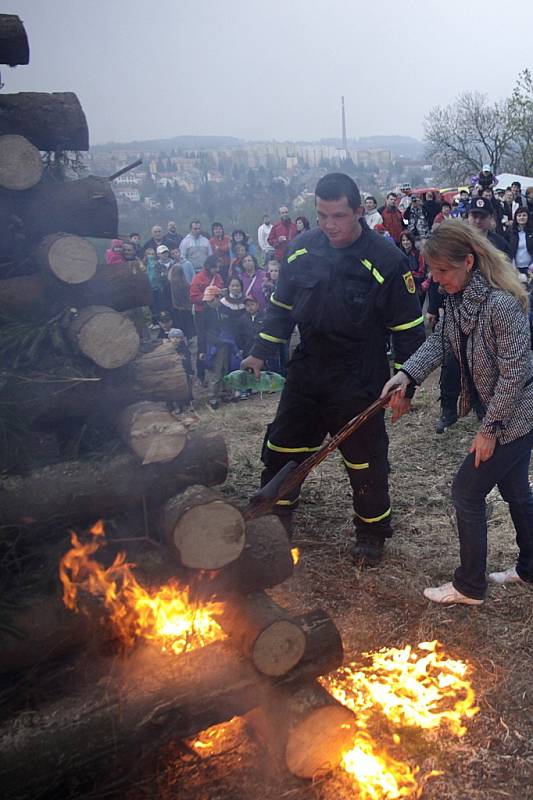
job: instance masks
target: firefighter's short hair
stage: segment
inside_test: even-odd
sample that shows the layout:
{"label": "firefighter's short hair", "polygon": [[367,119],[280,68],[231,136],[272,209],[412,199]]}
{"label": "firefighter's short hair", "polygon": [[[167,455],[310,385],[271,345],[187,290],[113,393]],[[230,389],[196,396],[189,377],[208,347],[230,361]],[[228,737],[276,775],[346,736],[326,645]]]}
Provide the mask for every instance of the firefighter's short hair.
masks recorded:
{"label": "firefighter's short hair", "polygon": [[361,197],[359,189],[357,185],[353,179],[344,173],[331,173],[322,177],[318,182],[315,191],[315,196],[323,200],[337,200],[346,197],[350,208],[354,210],[361,206]]}

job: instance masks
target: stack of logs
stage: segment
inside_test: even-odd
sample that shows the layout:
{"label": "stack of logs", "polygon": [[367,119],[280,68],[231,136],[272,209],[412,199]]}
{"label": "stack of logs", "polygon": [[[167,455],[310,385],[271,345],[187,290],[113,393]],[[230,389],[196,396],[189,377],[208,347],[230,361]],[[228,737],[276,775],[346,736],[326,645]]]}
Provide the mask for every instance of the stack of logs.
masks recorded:
{"label": "stack of logs", "polygon": [[[84,635],[93,645],[92,655],[82,657],[92,676],[88,680],[80,664],[75,694],[11,718],[0,727],[0,780],[6,800],[40,797],[44,787],[56,798],[75,780],[81,785],[90,777],[122,776],[136,762],[151,758],[169,741],[191,737],[207,727],[243,713],[277,763],[298,777],[307,778],[335,767],[354,736],[354,715],[330,696],[314,679],[342,665],[343,651],[340,635],[330,617],[320,609],[296,617],[277,605],[265,591],[289,577],[294,569],[289,540],[278,517],[268,516],[246,521],[240,509],[215,490],[195,485],[164,503],[160,515],[160,556],[150,565],[150,580],[172,571],[193,588],[196,596],[220,601],[216,619],[228,638],[179,655],[160,652],[156,644],[140,644],[124,655],[99,662],[93,648],[103,649],[106,627],[91,628],[94,619],[70,614],[70,628],[78,628],[78,647]],[[48,644],[55,637],[47,631]],[[43,631],[35,628],[37,640]]]}
{"label": "stack of logs", "polygon": [[[26,608],[13,609],[7,626],[0,621],[0,674],[15,681],[29,668],[35,673],[53,663],[68,664],[67,675],[76,674],[76,693],[20,712],[24,692],[17,692],[15,705],[0,728],[0,782],[3,798],[60,797],[99,774],[120,773],[171,739],[179,739],[255,708],[248,720],[293,773],[304,778],[335,765],[352,735],[352,715],[314,681],[342,663],[342,643],[335,625],[322,610],[294,617],[274,603],[265,592],[292,575],[293,561],[286,533],[276,516],[247,521],[237,507],[209,487],[222,483],[227,475],[227,450],[219,433],[184,426],[168,404],[188,397],[187,376],[170,342],[142,344],[134,321],[123,312],[151,304],[148,278],[138,264],[99,265],[95,247],[83,237],[114,237],[117,233],[117,207],[108,180],[93,177],[62,183],[47,182],[43,174],[41,152],[88,149],[87,122],[74,94],[0,94],[0,311],[2,320],[60,320],[69,349],[62,371],[47,373],[45,359],[38,369],[13,365],[0,384],[0,402],[17,408],[31,455],[0,478],[0,527],[38,541],[43,531],[83,526],[100,517],[119,521],[137,510],[160,540],[144,567],[148,583],[159,586],[174,575],[194,587],[195,596],[223,603],[219,622],[228,639],[174,657],[160,652],[153,644],[139,644],[123,657],[111,656],[100,612],[88,618],[65,609],[57,593],[26,598]],[[70,420],[77,432],[104,424],[117,441],[104,455],[65,456],[65,431]],[[19,18],[0,15],[0,63],[24,63],[24,54],[5,43],[23,40]],[[50,447],[38,448],[38,436],[53,440]],[[50,559],[58,560],[58,549],[50,548]]]}

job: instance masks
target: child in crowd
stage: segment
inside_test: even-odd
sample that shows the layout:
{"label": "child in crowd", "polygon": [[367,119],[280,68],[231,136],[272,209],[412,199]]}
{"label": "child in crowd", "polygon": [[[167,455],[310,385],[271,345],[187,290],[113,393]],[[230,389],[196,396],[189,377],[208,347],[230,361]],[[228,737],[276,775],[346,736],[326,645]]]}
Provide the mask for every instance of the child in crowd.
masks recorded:
{"label": "child in crowd", "polygon": [[204,302],[206,306],[205,317],[205,326],[207,350],[206,355],[207,368],[212,371],[212,381],[210,391],[210,406],[214,409],[218,408],[223,396],[223,377],[229,372],[239,368],[242,355],[237,344],[239,329],[239,321],[245,312],[242,295],[243,291],[242,281],[235,277],[230,279],[227,292],[221,293],[215,286],[208,286],[205,291]]}
{"label": "child in crowd", "polygon": [[178,411],[182,412],[191,408],[193,398],[192,393],[192,378],[193,374],[192,361],[189,349],[183,331],[177,328],[171,328],[168,332],[167,336],[169,341],[175,346],[176,351],[181,358],[183,367],[187,378],[188,392],[187,398],[178,402]]}
{"label": "child in crowd", "polygon": [[265,269],[267,274],[262,287],[267,303],[267,308],[272,295],[276,290],[279,274],[280,265],[276,259],[272,258],[266,262]]}

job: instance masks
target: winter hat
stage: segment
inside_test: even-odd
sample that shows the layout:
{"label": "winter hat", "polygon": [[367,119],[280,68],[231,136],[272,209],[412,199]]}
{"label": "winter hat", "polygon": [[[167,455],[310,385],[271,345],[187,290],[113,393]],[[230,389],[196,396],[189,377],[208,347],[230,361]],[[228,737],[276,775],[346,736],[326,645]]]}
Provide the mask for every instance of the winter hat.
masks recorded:
{"label": "winter hat", "polygon": [[167,333],[169,339],[176,338],[181,338],[185,335],[181,329],[173,328]]}

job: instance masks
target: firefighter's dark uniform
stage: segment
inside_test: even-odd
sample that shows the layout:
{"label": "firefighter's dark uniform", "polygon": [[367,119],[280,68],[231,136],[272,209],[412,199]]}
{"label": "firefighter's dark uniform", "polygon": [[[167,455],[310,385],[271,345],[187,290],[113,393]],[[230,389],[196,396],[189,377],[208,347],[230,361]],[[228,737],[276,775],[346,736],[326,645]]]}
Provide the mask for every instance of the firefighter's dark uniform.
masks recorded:
{"label": "firefighter's dark uniform", "polygon": [[[289,340],[295,324],[299,327],[301,342],[288,365],[288,375],[274,421],[268,426],[262,453],[264,468],[261,481],[263,486],[290,460],[301,461],[319,448],[327,433],[334,434],[348,421],[378,397],[390,374],[386,341],[391,332],[397,369],[424,341],[423,317],[407,260],[400,250],[371,230],[362,221],[362,235],[349,248],[333,248],[319,227],[303,232],[291,242],[281,268],[277,287],[271,299],[263,329],[255,341],[251,355],[264,360],[270,357],[278,344]],[[352,487],[357,539],[382,540],[392,535],[390,523],[391,509],[388,490],[388,440],[382,411],[343,443],[340,449]],[[295,508],[300,492],[296,491],[278,502],[278,511],[282,517]]]}

